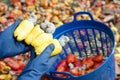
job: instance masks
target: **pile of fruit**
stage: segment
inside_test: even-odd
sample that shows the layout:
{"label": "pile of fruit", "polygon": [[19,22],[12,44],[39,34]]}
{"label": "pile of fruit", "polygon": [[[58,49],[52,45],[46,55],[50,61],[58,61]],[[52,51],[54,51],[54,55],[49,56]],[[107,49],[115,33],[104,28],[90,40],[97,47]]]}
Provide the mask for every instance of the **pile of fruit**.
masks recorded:
{"label": "pile of fruit", "polygon": [[24,67],[25,67],[29,60],[29,56],[28,56],[30,53],[31,52],[27,52],[27,53],[23,55],[23,54],[18,55],[13,57],[5,58],[1,60],[0,61],[0,80],[12,80],[10,79],[15,80],[17,76],[21,73]]}
{"label": "pile of fruit", "polygon": [[[101,53],[97,55],[88,57],[85,58],[85,57],[81,59],[77,59],[77,58],[73,53],[72,55],[71,53],[67,55],[65,59],[61,60],[58,64],[56,70],[58,72],[68,72],[75,76],[80,76],[88,73],[94,70],[100,66],[104,61],[103,56],[103,54]],[[64,78],[68,76],[67,74],[56,74],[56,76],[63,77]]]}
{"label": "pile of fruit", "polygon": [[[100,0],[93,1],[95,0],[84,0],[86,1],[80,0],[74,0],[76,1],[70,0],[64,0],[66,1],[60,0],[10,0],[3,0],[6,1],[8,5],[4,4],[6,3],[0,2],[0,27],[1,31],[3,30],[10,25],[16,21],[16,20],[21,19],[25,19],[29,17],[31,12],[34,12],[37,17],[37,23],[40,24],[44,22],[46,20],[55,24],[57,27],[67,22],[71,22],[73,19],[73,14],[80,11],[88,11],[92,13],[94,17],[94,19],[98,20],[105,23],[109,26],[111,27],[111,28],[114,32],[116,37],[116,41],[119,42],[120,40],[119,32],[118,29],[119,29],[120,17],[119,12],[120,14],[119,4],[119,0],[118,2],[114,2],[112,1],[108,3],[103,0],[99,1]],[[89,19],[89,16],[80,16],[82,15],[78,16],[78,19]]]}

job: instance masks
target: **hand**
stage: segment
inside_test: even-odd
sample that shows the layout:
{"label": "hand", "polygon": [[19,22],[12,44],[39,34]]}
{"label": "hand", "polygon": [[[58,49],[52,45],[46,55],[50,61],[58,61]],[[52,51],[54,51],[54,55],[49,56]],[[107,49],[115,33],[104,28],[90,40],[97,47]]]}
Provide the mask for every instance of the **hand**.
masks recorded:
{"label": "hand", "polygon": [[19,76],[17,80],[40,80],[41,76],[50,68],[53,63],[57,58],[57,56],[51,57],[50,56],[50,55],[54,48],[53,44],[49,45],[43,52],[43,53],[32,60],[30,61],[24,69],[23,71]]}
{"label": "hand", "polygon": [[21,21],[19,20],[17,21],[2,32],[0,34],[0,39],[1,37],[0,42],[0,59],[3,58],[17,55],[21,53],[24,53],[30,50],[31,48],[32,47],[28,47],[24,42],[19,42],[15,39],[13,35],[14,31]]}

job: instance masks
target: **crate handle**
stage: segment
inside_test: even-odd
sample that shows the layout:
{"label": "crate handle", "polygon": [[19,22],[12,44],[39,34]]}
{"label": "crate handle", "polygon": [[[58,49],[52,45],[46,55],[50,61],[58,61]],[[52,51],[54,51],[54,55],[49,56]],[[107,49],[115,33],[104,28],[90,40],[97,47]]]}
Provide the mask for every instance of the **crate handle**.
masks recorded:
{"label": "crate handle", "polygon": [[94,20],[94,19],[91,13],[89,12],[78,12],[73,15],[74,16],[74,20],[72,21],[77,21],[77,19],[76,19],[78,15],[82,14],[86,14],[89,15],[90,19],[93,20]]}
{"label": "crate handle", "polygon": [[[71,80],[72,78],[73,80],[74,76],[68,72],[57,72],[55,71],[53,72],[54,71],[50,72],[50,75],[54,77],[59,77],[54,75],[57,74],[61,74],[66,75],[64,74],[68,75]],[[60,76],[59,78],[61,78]]]}

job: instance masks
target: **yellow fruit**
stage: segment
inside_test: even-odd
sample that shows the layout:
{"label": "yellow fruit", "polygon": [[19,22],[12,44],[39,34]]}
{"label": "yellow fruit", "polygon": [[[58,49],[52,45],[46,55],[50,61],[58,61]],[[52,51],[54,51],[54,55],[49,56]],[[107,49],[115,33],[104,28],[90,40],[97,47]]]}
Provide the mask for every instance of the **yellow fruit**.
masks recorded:
{"label": "yellow fruit", "polygon": [[58,54],[62,51],[62,47],[57,39],[53,39],[49,41],[38,47],[35,47],[35,49],[36,55],[40,55],[47,47],[48,46],[52,43],[53,43],[54,47],[54,49],[51,54],[51,56],[54,56]]}
{"label": "yellow fruit", "polygon": [[29,45],[40,35],[45,32],[41,29],[40,30],[40,25],[36,25],[31,32],[25,39],[25,42]]}
{"label": "yellow fruit", "polygon": [[35,47],[35,49],[36,55],[40,55],[45,49],[45,48],[51,44],[52,42],[52,38],[51,40],[46,42],[38,47]]}
{"label": "yellow fruit", "polygon": [[0,76],[0,80],[11,80],[12,78],[13,77],[9,74],[1,74]]}
{"label": "yellow fruit", "polygon": [[42,44],[44,44],[46,42],[51,41],[49,40],[53,39],[53,35],[48,33],[44,33],[40,35],[33,41],[32,41],[31,45],[35,47],[42,46]]}
{"label": "yellow fruit", "polygon": [[57,39],[53,39],[52,43],[53,43],[55,48],[54,49],[52,53],[51,52],[51,56],[54,56],[58,54],[62,51],[62,47],[58,40]]}
{"label": "yellow fruit", "polygon": [[16,37],[18,41],[21,41],[25,39],[32,30],[34,27],[34,25],[31,21],[27,20],[23,20],[18,26],[15,30],[14,33],[14,37]]}

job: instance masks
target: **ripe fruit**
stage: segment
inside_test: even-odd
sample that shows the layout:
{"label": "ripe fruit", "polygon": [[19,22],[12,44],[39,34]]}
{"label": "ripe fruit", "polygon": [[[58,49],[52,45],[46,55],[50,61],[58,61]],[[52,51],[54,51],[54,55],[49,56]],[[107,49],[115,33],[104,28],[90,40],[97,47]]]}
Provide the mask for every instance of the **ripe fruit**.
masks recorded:
{"label": "ripe fruit", "polygon": [[[65,67],[63,66],[58,66],[56,71],[59,72],[65,72]],[[56,76],[63,77],[65,75],[61,74],[56,74]]]}
{"label": "ripe fruit", "polygon": [[103,54],[101,53],[93,57],[93,61],[97,62],[101,62],[103,59]]}
{"label": "ripe fruit", "polygon": [[85,58],[82,60],[82,64],[85,64],[86,65],[86,69],[87,69],[91,68],[94,64],[93,59],[92,61],[92,57],[88,57],[90,58]]}
{"label": "ripe fruit", "polygon": [[76,67],[72,69],[71,68],[69,72],[75,76],[78,76],[79,75],[78,68],[79,67]]}
{"label": "ripe fruit", "polygon": [[81,75],[84,75],[86,72],[86,70],[79,70],[78,73],[79,77]]}
{"label": "ripe fruit", "polygon": [[94,69],[98,68],[103,62],[102,61],[100,62],[96,62],[94,65]]}
{"label": "ripe fruit", "polygon": [[66,58],[68,64],[71,63],[73,63],[77,60],[75,55],[73,54],[68,54]]}
{"label": "ripe fruit", "polygon": [[57,67],[61,67],[61,66],[65,68],[66,70],[68,66],[67,67],[67,63],[66,60],[61,60]]}
{"label": "ripe fruit", "polygon": [[74,62],[74,66],[77,67],[82,67],[82,61],[80,60],[76,60],[78,61]]}
{"label": "ripe fruit", "polygon": [[18,63],[11,58],[5,58],[4,60],[9,67],[11,67],[12,70],[18,70],[20,67]]}

